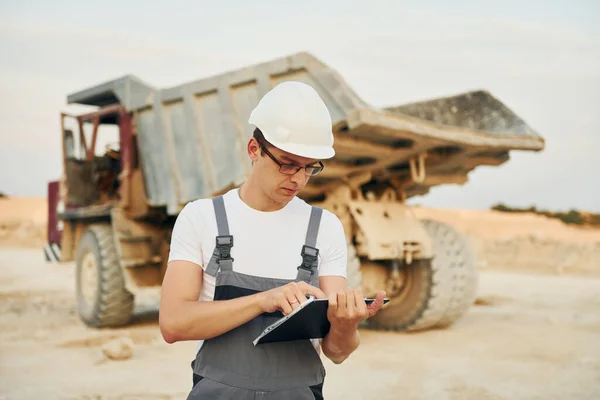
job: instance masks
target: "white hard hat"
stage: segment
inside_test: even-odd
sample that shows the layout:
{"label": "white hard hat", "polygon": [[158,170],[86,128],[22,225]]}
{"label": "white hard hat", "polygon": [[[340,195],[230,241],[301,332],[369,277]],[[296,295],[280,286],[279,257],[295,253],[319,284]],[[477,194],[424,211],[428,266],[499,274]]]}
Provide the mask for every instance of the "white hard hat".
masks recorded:
{"label": "white hard hat", "polygon": [[284,81],[265,94],[251,114],[248,122],[260,129],[266,140],[279,149],[303,157],[317,159],[327,159],[333,157],[335,153],[333,146],[332,120],[326,105],[315,90],[309,85],[294,81]]}

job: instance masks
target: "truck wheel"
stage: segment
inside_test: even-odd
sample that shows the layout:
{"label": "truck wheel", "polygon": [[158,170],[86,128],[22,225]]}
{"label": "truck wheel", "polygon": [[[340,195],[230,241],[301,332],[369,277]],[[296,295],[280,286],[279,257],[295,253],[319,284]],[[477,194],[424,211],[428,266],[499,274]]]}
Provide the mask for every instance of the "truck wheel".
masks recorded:
{"label": "truck wheel", "polygon": [[357,289],[361,288],[362,279],[360,267],[361,263],[359,258],[356,254],[356,248],[352,245],[348,245],[347,252],[348,252],[347,256],[348,260],[347,267],[347,284],[349,288],[353,289]]}
{"label": "truck wheel", "polygon": [[407,266],[402,266],[404,282],[400,293],[396,296],[369,321],[369,326],[376,329],[413,331],[431,328],[442,328],[451,325],[463,315],[474,301],[477,285],[477,277],[476,260],[467,238],[448,225],[437,221],[422,220],[424,227],[432,239],[434,256],[432,260],[418,260]]}
{"label": "truck wheel", "polygon": [[97,328],[119,326],[129,322],[133,313],[134,305],[134,296],[125,289],[124,279],[113,239],[112,231],[109,225],[91,225],[83,234],[79,243],[76,258],[76,296],[78,312],[81,319],[89,326]]}

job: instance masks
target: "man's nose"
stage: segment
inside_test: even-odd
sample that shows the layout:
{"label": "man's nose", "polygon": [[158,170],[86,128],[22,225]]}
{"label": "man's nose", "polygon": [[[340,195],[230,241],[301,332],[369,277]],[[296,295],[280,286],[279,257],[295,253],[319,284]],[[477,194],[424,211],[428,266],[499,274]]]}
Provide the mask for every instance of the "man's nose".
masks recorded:
{"label": "man's nose", "polygon": [[301,186],[305,183],[307,176],[306,176],[304,168],[302,168],[293,175],[291,175],[290,180],[299,186]]}

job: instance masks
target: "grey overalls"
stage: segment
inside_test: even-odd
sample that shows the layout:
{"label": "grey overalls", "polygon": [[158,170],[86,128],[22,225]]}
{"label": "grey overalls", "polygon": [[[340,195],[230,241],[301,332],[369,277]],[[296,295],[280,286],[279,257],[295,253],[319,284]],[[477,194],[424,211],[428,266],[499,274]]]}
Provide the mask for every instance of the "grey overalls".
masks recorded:
{"label": "grey overalls", "polygon": [[[222,335],[205,341],[192,364],[194,376],[194,385],[187,399],[270,399],[295,400],[322,399],[322,389],[325,376],[325,369],[317,352],[309,340],[254,345],[253,341],[266,327],[282,317],[282,313],[278,311],[274,313],[264,313],[242,325]],[[318,251],[315,247],[323,209],[312,207],[305,243],[301,252],[303,262],[298,268],[296,280],[287,280],[258,277],[235,272],[230,252],[233,245],[233,237],[230,233],[223,198],[220,196],[213,199],[218,229],[215,249],[205,273],[216,276],[215,295],[213,300],[227,300],[268,290],[284,285],[290,282],[302,280],[318,288]]]}

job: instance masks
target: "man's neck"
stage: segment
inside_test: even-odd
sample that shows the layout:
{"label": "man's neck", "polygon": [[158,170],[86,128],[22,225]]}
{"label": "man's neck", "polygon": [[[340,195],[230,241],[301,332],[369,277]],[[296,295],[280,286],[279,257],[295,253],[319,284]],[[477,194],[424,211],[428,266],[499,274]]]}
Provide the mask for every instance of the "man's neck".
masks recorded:
{"label": "man's neck", "polygon": [[275,202],[264,194],[261,188],[254,181],[253,177],[251,175],[247,181],[242,184],[239,190],[239,196],[242,201],[250,207],[261,212],[270,212],[279,210],[285,207],[286,203]]}

